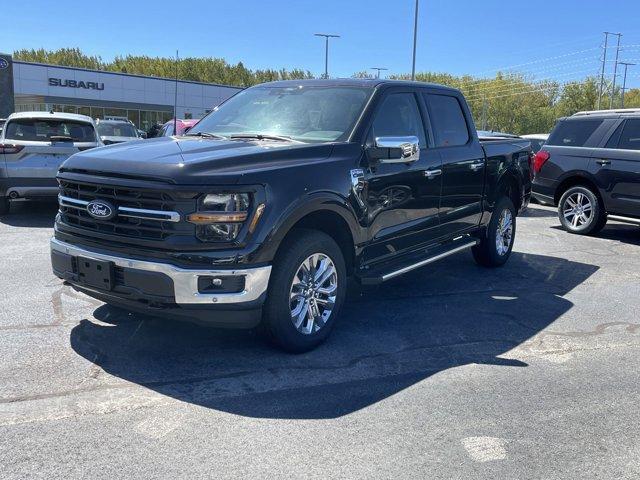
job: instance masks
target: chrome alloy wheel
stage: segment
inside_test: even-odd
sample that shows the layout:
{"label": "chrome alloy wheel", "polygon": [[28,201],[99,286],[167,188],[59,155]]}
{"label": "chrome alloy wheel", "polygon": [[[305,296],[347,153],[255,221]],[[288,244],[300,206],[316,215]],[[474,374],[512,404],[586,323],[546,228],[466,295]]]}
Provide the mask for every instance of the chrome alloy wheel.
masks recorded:
{"label": "chrome alloy wheel", "polygon": [[331,258],[322,253],[315,253],[306,258],[299,267],[293,279],[290,290],[290,299],[291,319],[295,327],[300,333],[308,335],[319,331],[327,322],[334,308],[338,289],[338,277],[337,270]]}
{"label": "chrome alloy wheel", "polygon": [[505,208],[502,212],[497,226],[496,239],[496,251],[501,256],[505,255],[509,250],[513,236],[513,219],[512,212],[508,209]]}
{"label": "chrome alloy wheel", "polygon": [[590,199],[584,194],[579,191],[568,196],[565,200],[563,207],[563,214],[570,227],[574,229],[577,229],[590,223],[592,219],[593,209]]}

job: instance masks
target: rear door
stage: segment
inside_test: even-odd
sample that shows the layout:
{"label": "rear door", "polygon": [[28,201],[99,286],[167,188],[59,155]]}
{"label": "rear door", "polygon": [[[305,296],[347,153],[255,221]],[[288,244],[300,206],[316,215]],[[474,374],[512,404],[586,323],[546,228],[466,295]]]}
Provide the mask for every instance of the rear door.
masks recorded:
{"label": "rear door", "polygon": [[442,191],[439,212],[441,236],[448,236],[477,227],[481,218],[485,171],[485,159],[484,152],[480,144],[472,133],[473,127],[462,99],[457,95],[435,90],[422,93],[427,106],[435,143],[434,150],[440,154],[442,162]]}
{"label": "rear door", "polygon": [[55,178],[60,165],[71,155],[83,148],[88,148],[96,146],[96,135],[93,125],[89,123],[56,119],[17,118],[7,122],[4,143],[17,146],[16,153],[5,153],[6,170],[9,177],[20,178]]}
{"label": "rear door", "polygon": [[603,197],[608,212],[628,216],[640,217],[640,118],[622,120],[602,146],[592,150],[589,166],[589,170],[595,177]]}

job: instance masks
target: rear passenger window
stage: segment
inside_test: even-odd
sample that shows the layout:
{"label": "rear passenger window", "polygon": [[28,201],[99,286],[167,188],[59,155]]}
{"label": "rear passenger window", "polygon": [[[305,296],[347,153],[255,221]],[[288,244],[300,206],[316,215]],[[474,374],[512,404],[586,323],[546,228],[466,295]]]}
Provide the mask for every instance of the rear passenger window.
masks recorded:
{"label": "rear passenger window", "polygon": [[437,147],[464,145],[469,141],[469,132],[462,108],[457,98],[452,96],[444,95],[424,94],[425,100],[428,106],[430,118]]}
{"label": "rear passenger window", "polygon": [[579,120],[566,120],[559,123],[550,135],[547,145],[565,146],[582,147],[596,130],[602,123],[603,119],[583,119]]}
{"label": "rear passenger window", "polygon": [[621,133],[617,148],[622,149],[636,150],[640,150],[640,119],[631,119],[627,120]]}
{"label": "rear passenger window", "polygon": [[379,111],[377,113],[373,123],[373,137],[400,136],[414,136],[418,137],[421,148],[426,147],[426,143],[424,129],[415,96],[411,93],[397,93],[389,95],[384,99]]}

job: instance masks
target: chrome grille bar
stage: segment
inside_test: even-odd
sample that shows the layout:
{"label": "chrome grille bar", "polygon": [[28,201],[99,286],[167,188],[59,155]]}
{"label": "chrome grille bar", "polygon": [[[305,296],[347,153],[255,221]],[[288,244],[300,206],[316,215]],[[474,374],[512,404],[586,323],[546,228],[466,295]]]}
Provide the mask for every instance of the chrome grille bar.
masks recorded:
{"label": "chrome grille bar", "polygon": [[[171,211],[154,210],[117,206],[118,216],[122,217],[135,218],[147,220],[151,220],[173,222],[180,222],[180,213]],[[68,208],[72,208],[80,210],[84,210],[90,202],[60,195],[58,197],[60,206]]]}

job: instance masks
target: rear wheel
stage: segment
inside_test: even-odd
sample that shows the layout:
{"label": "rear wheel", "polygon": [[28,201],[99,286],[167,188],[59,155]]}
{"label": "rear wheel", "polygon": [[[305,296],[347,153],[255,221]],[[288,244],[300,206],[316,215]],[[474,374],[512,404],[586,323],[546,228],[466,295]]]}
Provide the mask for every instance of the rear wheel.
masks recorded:
{"label": "rear wheel", "polygon": [[607,220],[607,216],[602,205],[597,196],[592,190],[585,186],[575,186],[568,189],[562,196],[559,202],[558,211],[559,218],[562,225],[565,230],[571,233],[584,235],[598,233],[605,225]]}
{"label": "rear wheel", "polygon": [[8,214],[10,208],[9,199],[5,197],[0,197],[0,215]]}
{"label": "rear wheel", "polygon": [[310,230],[300,230],[293,233],[285,241],[275,259],[268,293],[263,314],[263,327],[268,338],[274,343],[285,350],[297,353],[308,351],[318,346],[329,336],[346,295],[346,269],[344,259],[340,248],[332,238],[322,232]]}
{"label": "rear wheel", "polygon": [[510,256],[513,246],[516,230],[516,211],[512,201],[507,197],[503,197],[497,202],[487,229],[486,235],[481,239],[480,243],[472,248],[472,252],[475,260],[478,264],[487,267],[496,267],[504,265]]}

